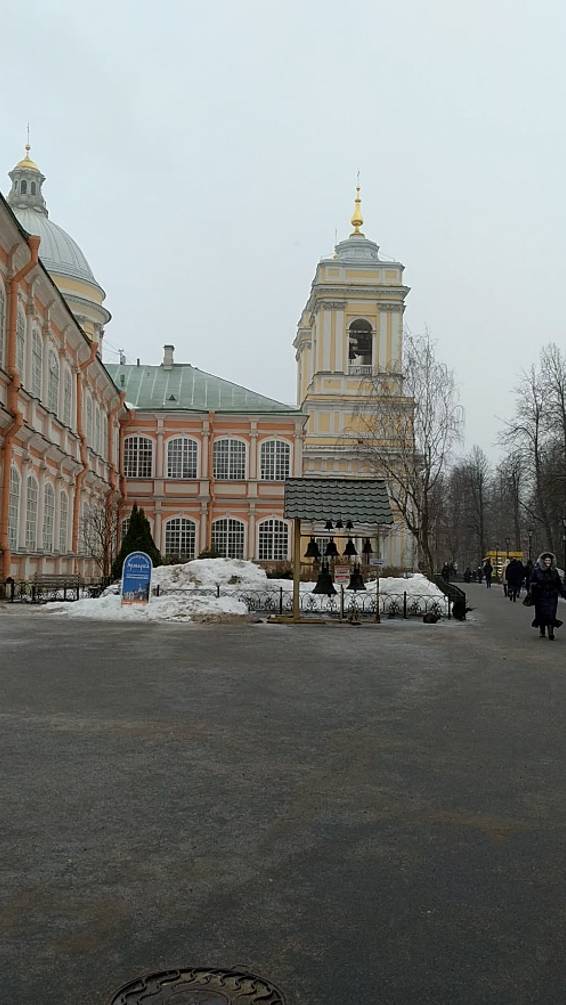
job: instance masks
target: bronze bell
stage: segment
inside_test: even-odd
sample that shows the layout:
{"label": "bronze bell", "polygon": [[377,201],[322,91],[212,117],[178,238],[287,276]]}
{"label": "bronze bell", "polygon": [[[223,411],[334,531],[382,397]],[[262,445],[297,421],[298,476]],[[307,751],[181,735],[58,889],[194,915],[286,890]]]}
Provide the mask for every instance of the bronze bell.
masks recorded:
{"label": "bronze bell", "polygon": [[357,550],[354,543],[350,537],[348,540],[343,553],[344,556],[351,557],[357,556]]}
{"label": "bronze bell", "polygon": [[328,520],[325,524],[325,529],[329,531],[333,529],[333,525],[331,520]]}
{"label": "bronze bell", "polygon": [[328,558],[334,558],[338,557],[339,553],[333,538],[331,538],[325,550],[325,556]]}
{"label": "bronze bell", "polygon": [[350,531],[354,529],[354,526],[351,520],[348,520],[346,523],[346,529]]}
{"label": "bronze bell", "polygon": [[321,556],[320,550],[317,543],[312,535],[308,544],[307,549],[305,553],[305,558],[312,558],[316,560],[319,560]]}
{"label": "bronze bell", "polygon": [[341,519],[341,517],[340,516],[338,520],[336,523],[336,529],[342,529],[344,525]]}
{"label": "bronze bell", "polygon": [[371,543],[369,538],[365,538],[363,544],[362,552],[366,556],[371,555],[373,550],[372,548]]}
{"label": "bronze bell", "polygon": [[362,574],[361,573],[360,566],[356,564],[353,569],[347,589],[355,592],[365,590],[366,589]]}
{"label": "bronze bell", "polygon": [[319,594],[331,596],[337,592],[334,586],[332,578],[327,563],[323,563],[315,586],[312,591],[313,594]]}

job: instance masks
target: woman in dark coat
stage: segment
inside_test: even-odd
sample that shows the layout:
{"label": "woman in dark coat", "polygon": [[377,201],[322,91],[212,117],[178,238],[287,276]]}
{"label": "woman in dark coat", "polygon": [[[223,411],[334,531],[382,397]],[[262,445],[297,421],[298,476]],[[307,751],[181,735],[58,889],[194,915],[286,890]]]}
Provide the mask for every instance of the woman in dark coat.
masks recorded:
{"label": "woman in dark coat", "polygon": [[545,629],[548,628],[548,638],[554,641],[554,629],[561,626],[563,622],[556,618],[558,600],[559,596],[566,596],[566,592],[556,566],[555,556],[549,552],[542,552],[533,569],[530,582],[530,588],[535,607],[535,617],[532,623],[532,627],[539,627],[540,637],[545,637]]}

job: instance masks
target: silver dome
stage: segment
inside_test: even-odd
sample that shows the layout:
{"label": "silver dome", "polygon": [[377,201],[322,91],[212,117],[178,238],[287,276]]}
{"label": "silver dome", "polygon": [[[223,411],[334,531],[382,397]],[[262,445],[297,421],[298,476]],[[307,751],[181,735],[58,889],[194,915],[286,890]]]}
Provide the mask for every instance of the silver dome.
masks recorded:
{"label": "silver dome", "polygon": [[45,214],[30,207],[13,206],[13,210],[20,223],[28,233],[39,236],[41,240],[39,251],[39,256],[44,266],[49,272],[84,280],[98,286],[91,269],[83,253],[78,245],[69,234],[48,218]]}

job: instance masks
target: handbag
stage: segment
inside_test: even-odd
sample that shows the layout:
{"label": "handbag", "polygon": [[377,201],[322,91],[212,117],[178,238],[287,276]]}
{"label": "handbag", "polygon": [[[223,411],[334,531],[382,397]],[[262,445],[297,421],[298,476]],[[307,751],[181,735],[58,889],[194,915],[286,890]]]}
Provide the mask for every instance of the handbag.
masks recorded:
{"label": "handbag", "polygon": [[531,592],[528,592],[522,602],[524,606],[530,607],[534,606],[534,599]]}

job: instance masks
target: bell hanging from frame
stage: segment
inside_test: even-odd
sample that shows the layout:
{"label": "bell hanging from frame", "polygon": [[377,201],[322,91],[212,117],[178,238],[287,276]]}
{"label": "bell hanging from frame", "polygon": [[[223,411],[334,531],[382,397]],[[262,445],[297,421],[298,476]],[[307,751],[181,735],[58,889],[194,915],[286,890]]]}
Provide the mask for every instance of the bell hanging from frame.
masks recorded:
{"label": "bell hanging from frame", "polygon": [[353,541],[350,537],[348,540],[343,553],[344,556],[350,558],[358,555],[357,550]]}
{"label": "bell hanging from frame", "polygon": [[354,528],[353,522],[350,520],[348,520],[345,525],[347,530],[351,532]]}
{"label": "bell hanging from frame", "polygon": [[361,573],[360,567],[357,563],[353,569],[347,589],[355,592],[365,590],[366,589],[362,574]]}
{"label": "bell hanging from frame", "polygon": [[316,584],[312,591],[313,594],[320,594],[330,596],[335,595],[337,591],[334,586],[332,578],[327,563],[324,561],[320,570]]}
{"label": "bell hanging from frame", "polygon": [[336,529],[341,529],[345,526],[344,525],[342,521],[340,516],[338,520],[336,523]]}
{"label": "bell hanging from frame", "polygon": [[325,557],[330,558],[334,558],[338,557],[339,553],[333,538],[331,538],[325,549]]}
{"label": "bell hanging from frame", "polygon": [[321,556],[321,553],[315,538],[311,536],[310,540],[307,547],[304,557],[307,558],[312,558],[315,560],[319,560]]}
{"label": "bell hanging from frame", "polygon": [[325,529],[329,531],[333,529],[333,525],[331,520],[327,520],[327,521],[325,524]]}
{"label": "bell hanging from frame", "polygon": [[370,540],[369,538],[365,538],[363,542],[362,552],[364,556],[368,556],[372,554],[373,551]]}

